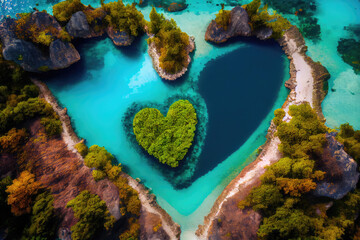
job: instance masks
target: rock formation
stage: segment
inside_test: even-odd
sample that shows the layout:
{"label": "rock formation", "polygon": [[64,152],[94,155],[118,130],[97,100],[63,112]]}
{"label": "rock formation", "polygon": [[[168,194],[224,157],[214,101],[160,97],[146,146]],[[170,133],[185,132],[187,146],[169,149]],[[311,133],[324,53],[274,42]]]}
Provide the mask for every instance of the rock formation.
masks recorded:
{"label": "rock formation", "polygon": [[235,6],[231,11],[230,16],[230,24],[226,30],[217,24],[215,20],[213,20],[208,27],[205,36],[205,41],[210,41],[216,43],[222,43],[233,37],[242,36],[251,36],[251,28],[249,24],[249,18],[248,14],[245,9],[239,6]]}
{"label": "rock formation", "polygon": [[114,30],[112,27],[108,27],[106,30],[108,36],[113,42],[116,46],[130,46],[134,40],[134,37],[124,31]]}
{"label": "rock formation", "polygon": [[[3,55],[6,60],[14,61],[18,64],[25,70],[31,72],[38,72],[52,70],[56,70],[66,68],[80,60],[80,55],[71,43],[57,39],[52,42],[46,51],[38,46],[37,44],[18,38],[15,33],[15,27],[16,23],[14,19],[6,18],[0,22],[0,39],[3,45]],[[44,12],[39,12],[37,11],[31,14],[29,22],[31,24],[35,24],[40,31],[48,28],[52,28],[61,31],[61,27],[54,17]]]}
{"label": "rock formation", "polygon": [[72,37],[79,38],[89,38],[92,36],[89,24],[84,13],[85,12],[79,11],[72,15],[69,21],[66,26],[66,30]]}
{"label": "rock formation", "polygon": [[[177,79],[184,75],[187,71],[189,67],[183,67],[183,69],[177,73],[173,74],[170,74],[166,72],[160,67],[160,63],[159,58],[160,58],[160,54],[157,50],[154,43],[151,43],[148,48],[148,52],[152,59],[153,65],[155,69],[161,78],[172,81]],[[192,35],[190,38],[189,36],[189,44],[186,49],[188,56],[187,66],[191,63],[191,58],[189,54],[194,51],[195,47],[195,39]]]}
{"label": "rock formation", "polygon": [[[327,133],[326,138],[328,143],[326,148],[324,149],[324,153],[328,153],[328,155],[335,158],[336,163],[340,169],[342,174],[339,180],[331,178],[332,179],[326,179],[318,183],[317,182],[317,187],[314,192],[314,195],[320,197],[327,197],[335,199],[340,199],[345,196],[349,192],[355,189],[360,175],[357,171],[357,164],[352,157],[347,154],[344,150],[344,146],[335,139],[337,133],[333,132],[334,133]],[[330,167],[327,172],[331,174],[331,171],[334,171],[335,167]]]}

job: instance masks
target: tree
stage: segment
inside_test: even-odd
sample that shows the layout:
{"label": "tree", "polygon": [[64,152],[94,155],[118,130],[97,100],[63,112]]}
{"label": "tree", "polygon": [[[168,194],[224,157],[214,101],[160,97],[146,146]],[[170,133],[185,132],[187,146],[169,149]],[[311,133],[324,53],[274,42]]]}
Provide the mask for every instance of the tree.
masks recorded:
{"label": "tree", "polygon": [[107,151],[104,147],[99,147],[98,145],[94,145],[90,147],[88,153],[85,158],[84,161],[86,166],[90,168],[95,168],[99,170],[105,170],[105,167],[109,165],[114,158],[112,154]]}
{"label": "tree", "polygon": [[9,195],[8,196],[8,204],[11,205],[11,211],[15,216],[19,216],[26,213],[30,213],[31,209],[32,197],[36,194],[40,187],[40,183],[35,181],[35,175],[27,171],[23,171],[17,179],[14,179],[12,185],[8,186],[6,191]]}
{"label": "tree", "polygon": [[156,10],[153,6],[149,16],[150,18],[149,27],[149,31],[150,33],[155,35],[159,32],[161,28],[163,23],[165,22],[165,18],[163,14],[158,14]]}
{"label": "tree", "polygon": [[30,226],[25,230],[26,236],[30,239],[52,239],[55,237],[57,228],[57,221],[54,208],[54,199],[51,193],[46,191],[37,196],[34,204],[32,208],[32,214],[30,220]]}
{"label": "tree", "polygon": [[80,193],[77,197],[72,200],[68,202],[67,207],[71,207],[74,212],[74,216],[79,220],[74,226],[70,227],[72,232],[71,236],[73,240],[84,240],[91,239],[97,231],[105,227],[108,231],[112,226],[115,221],[115,217],[111,216],[107,208],[105,201],[101,200],[98,195],[92,194],[86,190]]}
{"label": "tree", "polygon": [[0,147],[1,145],[0,151],[3,152],[14,153],[18,153],[23,146],[28,136],[25,129],[17,129],[13,128],[8,132],[4,135],[0,137]]}

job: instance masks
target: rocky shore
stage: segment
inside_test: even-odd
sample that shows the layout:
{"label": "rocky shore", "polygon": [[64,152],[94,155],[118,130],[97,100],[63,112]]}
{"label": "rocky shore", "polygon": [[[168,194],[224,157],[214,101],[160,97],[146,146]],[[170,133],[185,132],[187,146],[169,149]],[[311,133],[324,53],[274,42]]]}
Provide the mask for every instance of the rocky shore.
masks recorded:
{"label": "rocky shore", "polygon": [[[265,167],[277,162],[281,158],[281,154],[278,150],[278,146],[280,142],[279,138],[275,136],[276,128],[272,122],[268,131],[267,140],[256,160],[243,169],[237,177],[228,185],[217,199],[208,216],[205,217],[204,224],[199,226],[196,235],[201,239],[226,239],[231,236],[235,239],[257,239],[257,231],[262,219],[261,215],[251,209],[246,209],[242,210],[238,208],[238,202],[245,199],[253,187],[260,186],[260,176],[266,171]],[[285,86],[291,90],[286,101],[281,108],[287,113],[283,120],[288,122],[290,119],[288,112],[290,105],[308,102],[315,108],[320,118],[324,119],[321,109],[321,103],[325,96],[327,91],[326,86],[326,81],[329,77],[327,70],[319,63],[315,63],[311,58],[306,55],[307,48],[303,37],[296,26],[292,26],[284,35],[278,42],[279,42],[290,61],[290,79],[286,82]]]}
{"label": "rocky shore", "polygon": [[[163,70],[160,66],[159,57],[160,59],[160,54],[157,50],[154,43],[151,43],[148,47],[148,52],[152,59],[153,65],[154,68],[161,78],[168,80],[173,81],[179,78],[184,75],[187,71],[189,67],[183,67],[183,69],[177,73],[173,74],[168,73]],[[187,66],[191,63],[191,58],[189,54],[194,51],[195,47],[195,39],[192,35],[190,38],[189,36],[189,44],[186,49],[188,55]]]}
{"label": "rocky shore", "polygon": [[[135,189],[139,193],[139,197],[142,205],[140,215],[140,239],[180,239],[181,230],[179,225],[173,221],[169,214],[158,205],[154,195],[150,194],[146,187],[125,173],[121,173],[129,180],[129,185]],[[65,146],[61,149],[68,148],[69,154],[72,154],[72,160],[62,164],[65,166],[74,164],[74,161],[81,165],[88,176],[87,178],[75,182],[80,182],[85,185],[94,182],[94,186],[97,186],[91,174],[91,170],[83,164],[83,160],[80,154],[78,154],[74,147],[75,144],[81,141],[77,136],[72,127],[70,117],[67,115],[66,110],[60,107],[56,99],[46,85],[46,84],[37,80],[32,81],[39,87],[41,94],[52,106],[59,115],[62,122],[63,131],[61,140]],[[117,210],[110,211],[115,217],[120,218],[120,212],[118,212],[119,204],[119,195],[115,186],[109,180],[101,180],[97,188],[100,189],[104,189],[102,182],[106,183],[111,187],[112,191],[107,194],[107,198],[103,199],[101,194],[106,194],[106,191],[100,192],[96,192],[102,199],[106,201],[108,206],[112,207],[108,209],[113,209],[117,206]],[[69,224],[62,228],[59,232],[59,239],[69,239]],[[69,195],[64,203],[76,196],[76,194],[74,193]],[[60,209],[67,209],[61,205]],[[52,164],[51,161],[44,161],[49,163]],[[72,174],[73,177],[79,174]],[[64,185],[69,184],[64,181]],[[52,186],[49,182],[50,188]],[[61,154],[59,151],[57,154]],[[70,223],[74,223],[71,220]],[[51,142],[49,144],[51,147]]]}

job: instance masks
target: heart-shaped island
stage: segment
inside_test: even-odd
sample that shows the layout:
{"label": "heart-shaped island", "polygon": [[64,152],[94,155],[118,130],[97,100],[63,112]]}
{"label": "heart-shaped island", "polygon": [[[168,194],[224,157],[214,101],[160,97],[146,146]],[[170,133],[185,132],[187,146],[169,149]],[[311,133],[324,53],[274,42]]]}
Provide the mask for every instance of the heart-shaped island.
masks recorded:
{"label": "heart-shaped island", "polygon": [[157,158],[162,163],[167,164],[172,167],[176,167],[179,165],[179,161],[183,159],[191,146],[195,135],[197,120],[196,112],[192,104],[187,100],[178,100],[170,106],[166,118],[158,109],[152,108],[146,108],[139,111],[135,116],[133,122],[133,130],[139,144],[151,155]]}

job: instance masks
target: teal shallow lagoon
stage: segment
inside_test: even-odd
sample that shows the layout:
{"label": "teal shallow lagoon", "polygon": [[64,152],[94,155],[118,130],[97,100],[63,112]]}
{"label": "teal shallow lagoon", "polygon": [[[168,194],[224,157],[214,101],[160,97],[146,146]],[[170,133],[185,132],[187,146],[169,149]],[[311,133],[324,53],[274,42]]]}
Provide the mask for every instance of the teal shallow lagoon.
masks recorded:
{"label": "teal shallow lagoon", "polygon": [[[133,149],[131,144],[126,140],[125,136],[117,133],[122,132],[121,116],[129,104],[134,101],[154,101],[161,103],[174,94],[188,94],[197,95],[197,80],[206,63],[225,54],[248,46],[243,43],[237,42],[222,48],[218,48],[208,44],[203,39],[207,25],[218,10],[220,1],[213,1],[209,4],[204,1],[187,1],[191,5],[183,12],[166,15],[174,18],[183,30],[196,37],[197,48],[188,78],[181,84],[174,86],[161,81],[152,67],[151,61],[146,52],[146,44],[138,43],[137,50],[130,53],[126,50],[113,51],[114,47],[108,39],[93,43],[83,60],[79,69],[86,65],[86,71],[79,71],[77,77],[64,75],[58,82],[52,80],[50,87],[63,105],[67,107],[79,135],[87,139],[89,145],[93,144],[104,145],[120,159],[124,164],[130,165],[125,161],[131,159],[133,165],[141,166],[141,169],[129,167],[130,174],[134,177],[140,177],[145,183],[157,195],[159,203],[182,227],[183,239],[190,239],[198,224],[202,223],[203,217],[207,215],[215,200],[224,188],[252,158],[249,158],[260,145],[264,143],[266,131],[272,116],[272,110],[281,106],[285,99],[287,92],[284,87],[279,88],[277,99],[272,109],[258,127],[238,150],[205,175],[200,177],[188,188],[176,191],[157,170],[143,163],[148,160],[134,151],[121,152],[120,149]],[[360,109],[358,105],[360,93],[359,76],[354,74],[350,67],[342,61],[336,50],[338,38],[348,35],[342,28],[351,23],[359,23],[359,4],[358,0],[334,1],[318,0],[318,10],[316,14],[319,19],[322,30],[321,41],[314,43],[308,40],[309,54],[317,61],[321,61],[328,69],[332,75],[330,82],[330,89],[335,88],[334,92],[330,91],[323,104],[324,113],[330,127],[335,127],[342,123],[347,121],[359,128]],[[7,1],[19,4],[15,7],[1,9],[2,13],[7,14],[23,11],[29,11],[36,2],[27,0],[23,1]],[[40,1],[39,9],[51,10],[52,1]],[[151,8],[142,8],[143,15],[147,16]],[[285,60],[283,71],[288,73],[288,67]],[[110,119],[119,124],[111,124],[103,119]],[[119,106],[111,103],[121,101],[123,105]],[[111,74],[116,74],[117,78],[108,78]],[[88,98],[89,94],[96,95],[96,98]],[[94,1],[83,1],[95,5]],[[284,73],[284,81],[289,76]],[[109,95],[109,91],[117,93]],[[100,108],[101,112],[93,111]],[[205,101],[201,101],[205,107]]]}

